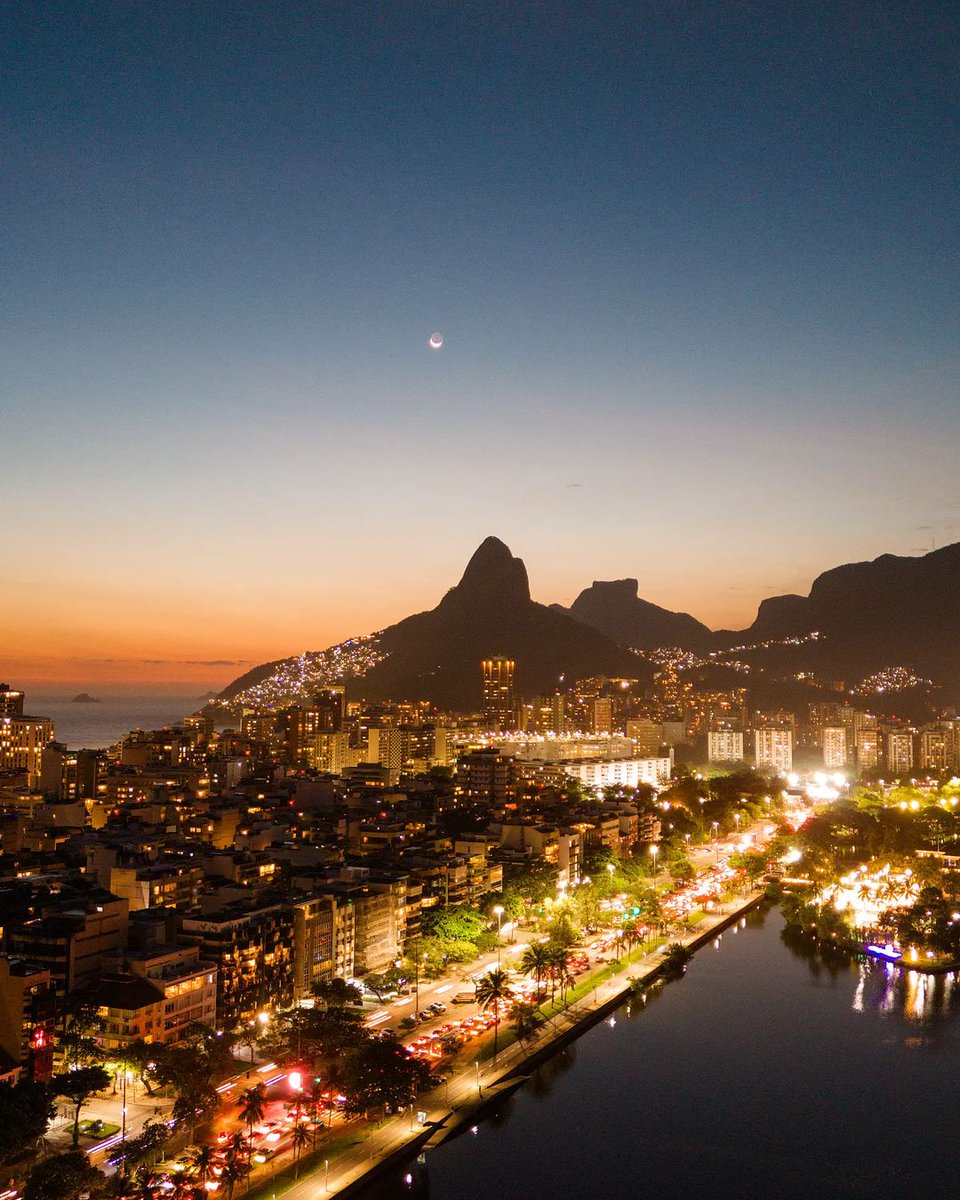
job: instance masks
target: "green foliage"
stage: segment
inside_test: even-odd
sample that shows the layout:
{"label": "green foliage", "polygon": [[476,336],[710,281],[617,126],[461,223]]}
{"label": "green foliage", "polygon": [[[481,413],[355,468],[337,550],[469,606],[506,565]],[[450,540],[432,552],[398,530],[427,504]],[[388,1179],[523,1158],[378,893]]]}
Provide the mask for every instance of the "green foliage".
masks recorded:
{"label": "green foliage", "polygon": [[21,1081],[13,1085],[7,1084],[0,1085],[0,1161],[8,1161],[43,1134],[55,1111],[48,1088],[43,1084],[30,1081]]}
{"label": "green foliage", "polygon": [[99,1066],[87,1066],[55,1076],[51,1084],[52,1094],[69,1099],[75,1106],[74,1126],[72,1138],[75,1147],[79,1141],[79,1123],[82,1106],[90,1096],[105,1089],[110,1084],[110,1076],[106,1070]]}
{"label": "green foliage", "polygon": [[737,851],[730,855],[729,862],[734,869],[743,870],[750,882],[754,882],[765,873],[769,859],[767,852],[753,850]]}
{"label": "green foliage", "polygon": [[346,1107],[349,1112],[362,1113],[384,1104],[398,1108],[410,1103],[429,1076],[429,1067],[422,1060],[409,1056],[404,1047],[392,1037],[369,1038],[354,1048],[345,1058],[340,1078],[347,1100]]}
{"label": "green foliage", "polygon": [[555,910],[555,915],[546,923],[546,930],[551,942],[567,947],[572,945],[579,939],[581,932],[568,905],[564,905]]}
{"label": "green foliage", "polygon": [[435,937],[442,940],[476,942],[477,937],[487,928],[487,921],[479,911],[468,906],[460,906],[452,908],[437,908],[424,910],[421,919],[421,930],[425,937]]}
{"label": "green foliage", "polygon": [[328,981],[315,981],[311,988],[312,993],[328,1010],[343,1009],[353,1006],[358,1006],[362,1004],[362,991],[354,984],[347,983],[343,978],[335,978]]}
{"label": "green foliage", "polygon": [[80,1151],[74,1150],[47,1159],[37,1165],[30,1174],[23,1193],[24,1200],[77,1200],[81,1193],[88,1193],[94,1198],[105,1194],[108,1182],[104,1174],[89,1163],[85,1154]]}

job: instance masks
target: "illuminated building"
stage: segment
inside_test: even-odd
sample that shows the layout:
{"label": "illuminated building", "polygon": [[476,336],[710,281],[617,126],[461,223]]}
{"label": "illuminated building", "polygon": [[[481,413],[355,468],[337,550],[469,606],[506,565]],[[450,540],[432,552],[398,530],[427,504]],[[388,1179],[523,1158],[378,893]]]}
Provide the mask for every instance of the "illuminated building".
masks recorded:
{"label": "illuminated building", "polygon": [[754,729],[754,761],[757,768],[769,768],[781,774],[791,772],[793,763],[793,728],[766,727]]}
{"label": "illuminated building", "polygon": [[744,736],[742,731],[726,730],[712,730],[707,733],[708,757],[708,762],[712,763],[725,762],[744,762]]}
{"label": "illuminated building", "polygon": [[10,688],[7,683],[0,683],[0,715],[23,716],[25,692]]}
{"label": "illuminated building", "polygon": [[855,733],[855,748],[856,764],[859,770],[866,771],[875,770],[879,765],[879,735],[876,728],[864,728]]}
{"label": "illuminated building", "polygon": [[41,775],[43,748],[54,740],[54,726],[52,721],[46,718],[5,713],[0,716],[0,772],[26,773],[29,787],[39,787]]}
{"label": "illuminated building", "polygon": [[832,770],[841,769],[848,763],[848,745],[847,730],[842,726],[824,726],[821,730],[822,753],[824,767]]}
{"label": "illuminated building", "polygon": [[52,1077],[52,1071],[55,1031],[55,990],[49,971],[17,958],[2,956],[0,960],[0,1047],[15,1063],[19,1064],[26,1078],[45,1083]]}
{"label": "illuminated building", "polygon": [[586,787],[597,790],[610,786],[636,787],[641,784],[648,784],[657,788],[665,786],[669,781],[673,764],[672,757],[635,758],[587,760],[561,763],[564,773],[576,778]]}
{"label": "illuminated building", "polygon": [[483,714],[488,727],[502,731],[512,728],[514,721],[514,683],[515,661],[504,657],[496,656],[482,661],[483,687]]}
{"label": "illuminated building", "polygon": [[914,738],[911,732],[902,732],[892,731],[885,734],[883,740],[885,763],[885,769],[893,774],[899,775],[911,772],[914,767]]}

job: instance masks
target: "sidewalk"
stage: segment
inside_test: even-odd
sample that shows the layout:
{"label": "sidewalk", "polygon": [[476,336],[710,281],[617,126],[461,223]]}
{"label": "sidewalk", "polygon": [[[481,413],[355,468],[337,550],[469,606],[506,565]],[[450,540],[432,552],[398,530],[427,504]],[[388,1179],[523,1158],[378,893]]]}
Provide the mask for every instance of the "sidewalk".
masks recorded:
{"label": "sidewalk", "polygon": [[[248,1191],[237,1188],[237,1196],[262,1192],[284,1200],[313,1200],[342,1193],[373,1178],[394,1156],[409,1155],[427,1145],[436,1146],[465,1124],[475,1122],[481,1110],[521,1082],[526,1068],[532,1068],[622,1003],[634,985],[658,975],[662,966],[661,947],[623,960],[611,977],[598,982],[574,1003],[554,1014],[527,1043],[513,1042],[499,1051],[495,1060],[481,1061],[482,1056],[463,1066],[440,1087],[420,1100],[409,1110],[370,1130],[361,1142],[324,1160],[322,1146],[299,1178],[285,1189],[277,1173],[250,1180]],[[753,892],[720,906],[718,910],[703,917],[692,930],[673,939],[695,950],[762,902],[762,894]],[[417,1120],[417,1109],[426,1115],[422,1125]]]}

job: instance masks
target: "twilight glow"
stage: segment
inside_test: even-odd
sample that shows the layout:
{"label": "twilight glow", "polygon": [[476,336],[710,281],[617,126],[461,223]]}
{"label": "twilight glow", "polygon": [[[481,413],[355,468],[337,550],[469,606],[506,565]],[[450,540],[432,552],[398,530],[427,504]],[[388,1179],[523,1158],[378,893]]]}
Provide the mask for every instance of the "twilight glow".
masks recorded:
{"label": "twilight glow", "polygon": [[14,680],[160,679],[226,682],[242,665],[324,646],[434,605],[485,535],[497,534],[526,562],[536,599],[568,603],[593,580],[637,575],[642,597],[720,627],[747,626],[763,596],[807,589],[820,570],[887,552],[912,554],[960,538],[957,243],[960,220],[953,112],[959,14],[945,5],[739,7],[487,5],[291,6],[243,2],[225,7],[53,4],[3,17],[6,44],[18,47],[0,81],[6,121],[2,352],[2,480],[7,501],[0,575],[4,611],[3,674]]}

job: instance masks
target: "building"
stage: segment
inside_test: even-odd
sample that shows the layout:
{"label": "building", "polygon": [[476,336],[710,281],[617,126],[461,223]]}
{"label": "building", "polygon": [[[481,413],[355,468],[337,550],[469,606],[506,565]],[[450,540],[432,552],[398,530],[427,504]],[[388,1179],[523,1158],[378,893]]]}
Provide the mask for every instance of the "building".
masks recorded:
{"label": "building", "polygon": [[885,766],[887,771],[895,775],[909,774],[914,768],[914,740],[912,732],[900,731],[886,732],[883,739]]}
{"label": "building", "polygon": [[659,789],[669,783],[673,763],[671,757],[639,758],[634,757],[621,759],[593,759],[570,761],[559,764],[564,773],[580,781],[583,786],[598,791],[609,786],[635,787],[646,784]]}
{"label": "building", "polygon": [[724,730],[712,730],[707,733],[708,757],[708,763],[731,762],[744,762],[744,736],[742,731]]}
{"label": "building", "polygon": [[757,768],[770,768],[780,775],[792,771],[793,761],[793,729],[779,726],[768,726],[754,730],[754,760]]}
{"label": "building", "polygon": [[627,719],[626,726],[626,736],[634,741],[636,755],[642,757],[658,757],[660,747],[663,742],[661,722],[645,717]]}
{"label": "building", "polygon": [[24,708],[25,692],[13,689],[6,683],[0,683],[0,715],[21,716]]}
{"label": "building", "polygon": [[848,763],[848,730],[842,726],[822,726],[821,732],[823,764],[826,769],[831,770],[841,769]]}
{"label": "building", "polygon": [[162,1023],[151,1031],[155,1041],[171,1044],[179,1042],[193,1023],[216,1026],[217,969],[214,963],[201,960],[197,946],[176,946],[162,945],[129,956],[128,965],[131,973],[149,981],[163,993]]}
{"label": "building", "polygon": [[504,731],[514,726],[514,685],[515,661],[504,657],[496,656],[482,661],[483,687],[483,713],[487,726],[495,730]]}
{"label": "building", "polygon": [[863,771],[869,771],[876,770],[879,765],[880,754],[879,735],[878,731],[875,727],[858,729],[855,734],[855,759],[858,770]]}
{"label": "building", "polygon": [[44,748],[54,740],[54,724],[49,718],[27,716],[20,714],[2,713],[0,717],[0,772],[26,774],[28,787],[39,788],[42,774],[42,757]]}
{"label": "building", "polygon": [[0,1048],[18,1065],[26,1078],[44,1082],[52,1077],[55,1030],[55,988],[49,971],[30,964],[21,959],[2,956],[0,960]]}
{"label": "building", "polygon": [[126,945],[129,916],[129,902],[101,889],[93,889],[89,895],[43,911],[41,916],[11,927],[7,935],[7,947],[12,954],[48,970],[59,996],[90,985],[114,964],[120,962]]}
{"label": "building", "polygon": [[500,754],[496,748],[471,751],[458,757],[456,766],[455,779],[457,796],[465,801],[486,803],[497,806],[506,802],[512,797],[515,777],[515,763],[513,758]]}

